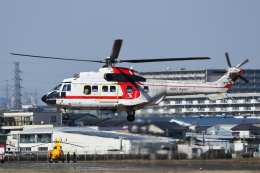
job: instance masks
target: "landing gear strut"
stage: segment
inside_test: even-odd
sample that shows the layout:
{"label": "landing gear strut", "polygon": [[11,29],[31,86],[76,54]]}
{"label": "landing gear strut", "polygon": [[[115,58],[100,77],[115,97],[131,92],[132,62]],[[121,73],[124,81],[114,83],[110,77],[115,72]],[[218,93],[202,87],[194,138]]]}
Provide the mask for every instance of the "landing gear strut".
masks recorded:
{"label": "landing gear strut", "polygon": [[64,111],[65,110],[65,114],[63,115],[63,119],[66,120],[67,120],[69,119],[69,115],[66,111],[67,109],[65,107]]}
{"label": "landing gear strut", "polygon": [[134,117],[135,113],[135,110],[131,108],[127,108],[129,109],[126,111],[128,115],[127,118],[127,119],[129,122],[133,122],[135,119],[135,115]]}

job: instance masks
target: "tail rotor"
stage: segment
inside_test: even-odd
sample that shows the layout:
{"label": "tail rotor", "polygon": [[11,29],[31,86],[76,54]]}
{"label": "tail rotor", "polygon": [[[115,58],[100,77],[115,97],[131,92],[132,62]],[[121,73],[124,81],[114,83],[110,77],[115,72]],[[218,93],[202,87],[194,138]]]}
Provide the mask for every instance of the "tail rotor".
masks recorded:
{"label": "tail rotor", "polygon": [[226,70],[214,70],[213,73],[225,73],[230,71],[232,75],[238,76],[239,78],[248,83],[250,82],[245,78],[240,75],[243,73],[239,73],[242,71],[239,68],[248,62],[249,60],[247,59],[241,63],[236,66],[237,67],[232,67],[230,61],[228,53],[225,53],[226,57],[227,63],[230,68],[229,68]]}

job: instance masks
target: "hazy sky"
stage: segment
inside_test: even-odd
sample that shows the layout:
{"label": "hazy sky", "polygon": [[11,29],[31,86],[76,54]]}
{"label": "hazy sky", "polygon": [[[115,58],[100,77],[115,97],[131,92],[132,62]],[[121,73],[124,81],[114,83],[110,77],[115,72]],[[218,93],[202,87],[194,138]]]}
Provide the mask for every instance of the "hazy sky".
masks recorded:
{"label": "hazy sky", "polygon": [[[37,91],[42,94],[47,92],[64,79],[84,71],[97,71],[103,64],[95,63],[51,60],[14,56],[9,53],[14,53],[94,60],[102,60],[110,55],[114,39],[124,39],[119,59],[137,59],[205,56],[211,57],[211,60],[171,62],[133,64],[135,71],[147,71],[162,70],[168,67],[172,69],[184,68],[191,69],[218,68],[227,68],[224,52],[228,52],[233,66],[246,59],[250,61],[242,68],[259,68],[260,42],[260,1],[224,0],[213,1],[203,0],[184,0],[180,1],[168,0],[155,1],[151,0],[131,1],[123,0],[98,0],[94,1],[80,0],[71,1],[61,0],[46,0],[42,1],[26,0],[22,1],[0,0],[0,52],[1,84],[4,85],[4,80],[9,80],[12,86],[13,74],[9,73],[15,68],[13,62],[21,62],[20,70],[24,72],[22,76],[24,89],[21,91],[33,92]],[[116,66],[130,67],[130,63],[121,63]],[[1,95],[5,94],[1,90]]]}

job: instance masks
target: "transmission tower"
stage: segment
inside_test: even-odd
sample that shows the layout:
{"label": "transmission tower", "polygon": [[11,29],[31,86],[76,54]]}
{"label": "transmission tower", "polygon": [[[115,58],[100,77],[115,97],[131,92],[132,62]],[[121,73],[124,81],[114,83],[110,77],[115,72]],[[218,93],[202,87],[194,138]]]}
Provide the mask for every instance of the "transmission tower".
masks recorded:
{"label": "transmission tower", "polygon": [[14,100],[13,109],[20,109],[22,108],[21,103],[21,88],[22,88],[20,84],[21,80],[20,76],[21,72],[19,68],[19,62],[14,62],[15,66],[15,70],[13,71],[14,75]]}
{"label": "transmission tower", "polygon": [[23,98],[22,103],[25,105],[27,105],[27,93],[26,91],[23,95]]}
{"label": "transmission tower", "polygon": [[34,93],[33,93],[35,105],[36,107],[38,104],[38,95],[37,91]]}
{"label": "transmission tower", "polygon": [[5,80],[6,84],[7,85],[2,86],[6,88],[2,91],[5,91],[5,96],[6,94],[5,101],[5,109],[10,108],[10,103],[9,92],[9,88],[12,87],[8,84],[8,80]]}

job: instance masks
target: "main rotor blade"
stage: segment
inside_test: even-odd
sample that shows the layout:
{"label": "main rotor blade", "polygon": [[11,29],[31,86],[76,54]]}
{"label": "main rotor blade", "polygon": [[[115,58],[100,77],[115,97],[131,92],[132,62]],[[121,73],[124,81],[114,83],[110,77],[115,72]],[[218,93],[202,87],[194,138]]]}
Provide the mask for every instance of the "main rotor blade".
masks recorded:
{"label": "main rotor blade", "polygon": [[87,60],[75,59],[70,59],[62,58],[52,57],[38,56],[31,55],[21,54],[11,53],[9,54],[21,56],[35,57],[39,58],[54,59],[65,60],[78,61],[82,61],[93,62],[97,62],[101,63],[102,61]]}
{"label": "main rotor blade", "polygon": [[247,59],[241,63],[239,65],[238,64],[236,68],[238,68],[242,66],[250,60]]}
{"label": "main rotor blade", "polygon": [[246,82],[249,83],[249,81],[245,78],[240,75],[239,77]]}
{"label": "main rotor blade", "polygon": [[191,60],[197,60],[208,59],[212,59],[208,57],[189,57],[187,58],[170,58],[154,59],[144,59],[128,60],[121,60],[117,61],[120,62],[135,63],[140,63],[149,62],[153,62],[168,61],[176,61]]}
{"label": "main rotor blade", "polygon": [[110,57],[110,59],[112,62],[116,59],[117,59],[121,48],[122,42],[122,40],[120,39],[116,40],[115,39],[114,43]]}
{"label": "main rotor blade", "polygon": [[227,51],[225,54],[226,56],[227,62],[230,68],[231,68],[231,64],[229,58]]}
{"label": "main rotor blade", "polygon": [[211,72],[215,73],[226,73],[228,71],[224,70],[215,70]]}

